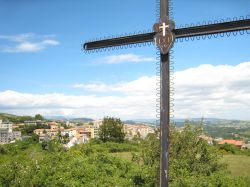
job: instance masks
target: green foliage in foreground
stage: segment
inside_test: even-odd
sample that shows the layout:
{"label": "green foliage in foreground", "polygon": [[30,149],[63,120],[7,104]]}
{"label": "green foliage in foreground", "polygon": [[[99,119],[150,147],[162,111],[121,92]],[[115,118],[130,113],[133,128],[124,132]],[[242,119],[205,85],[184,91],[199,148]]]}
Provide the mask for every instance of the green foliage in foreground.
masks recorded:
{"label": "green foliage in foreground", "polygon": [[97,143],[95,142],[84,145],[78,145],[67,151],[62,148],[61,145],[56,142],[51,142],[51,148],[46,151],[42,150],[41,145],[33,142],[30,140],[25,142],[18,142],[15,144],[5,146],[1,146],[0,165],[0,186],[54,186],[87,186],[85,187],[102,186],[106,187],[115,186],[146,186],[144,185],[153,186],[151,178],[147,176],[149,172],[145,166],[140,166],[135,164],[131,161],[125,160],[120,160],[119,158],[112,156],[112,152],[133,151],[139,151],[133,143],[120,144],[116,143]]}
{"label": "green foliage in foreground", "polygon": [[[26,141],[8,145],[0,146],[0,186],[9,187],[21,186],[26,187],[33,186],[40,187],[49,186],[53,187],[57,186],[74,187],[82,186],[87,187],[108,187],[112,186],[123,187],[131,187],[135,186],[142,187],[152,187],[159,186],[159,132],[150,135],[145,140],[137,139],[133,141],[120,143],[110,142],[104,142],[94,140],[87,144],[75,146],[69,150],[65,150],[60,143],[53,141],[49,142],[49,148],[44,150],[41,145],[30,139]],[[220,158],[217,150],[196,137],[200,132],[199,128],[194,129],[188,126],[181,133],[172,128],[171,133],[170,158],[170,175],[171,181],[170,186],[177,187],[199,186],[210,187],[219,186],[223,187],[238,186],[242,187],[247,186],[250,182],[249,178],[245,177],[232,177],[225,174],[225,166],[219,162]],[[116,155],[122,153],[126,153],[127,157],[123,159]],[[131,157],[128,156],[131,152]]]}

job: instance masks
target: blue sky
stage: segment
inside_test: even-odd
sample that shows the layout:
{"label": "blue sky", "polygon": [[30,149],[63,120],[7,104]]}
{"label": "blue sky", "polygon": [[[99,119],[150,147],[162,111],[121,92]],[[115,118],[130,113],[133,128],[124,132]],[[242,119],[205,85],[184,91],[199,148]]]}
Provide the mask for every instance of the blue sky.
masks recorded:
{"label": "blue sky", "polygon": [[[156,4],[154,0],[128,0],[124,3],[120,1],[110,0],[101,1],[95,0],[76,0],[72,1],[62,0],[0,0],[0,64],[1,68],[0,79],[0,111],[18,114],[30,114],[41,113],[45,115],[59,115],[101,118],[105,115],[112,115],[126,119],[135,118],[153,118],[155,114],[155,99],[154,95],[155,65],[156,51],[153,46],[99,53],[85,54],[81,51],[81,45],[85,40],[147,30],[151,29],[156,20],[155,13]],[[210,117],[249,119],[246,114],[250,109],[243,103],[242,98],[248,99],[249,94],[246,89],[248,81],[246,68],[250,59],[250,35],[246,34],[242,36],[190,41],[176,44],[174,48],[175,66],[177,86],[176,91],[176,117],[199,117],[203,115]],[[245,16],[250,14],[250,2],[243,0],[210,0],[205,1],[193,0],[188,1],[177,0],[173,1],[174,18],[177,26],[205,21]],[[194,68],[197,73],[201,72],[204,64],[209,64],[212,68],[207,67],[211,74],[217,71],[216,81],[208,75],[200,79],[204,81],[211,78],[211,82],[216,82],[213,88],[202,81],[199,86],[195,88],[201,91],[200,95],[195,95],[187,82],[181,83],[180,75],[190,77],[188,73],[190,68]],[[228,82],[221,82],[228,69],[241,70],[242,66],[245,71],[243,78],[239,80],[238,73]],[[203,98],[206,93],[214,93],[214,89],[221,96],[216,96],[216,108],[213,103],[214,96]],[[235,84],[237,78],[237,85],[243,86],[233,91],[229,85]],[[190,103],[185,103],[188,101],[195,104],[194,108],[190,108]],[[202,98],[204,104],[198,104]],[[231,91],[239,93],[234,96]],[[194,77],[194,81],[200,77]],[[219,89],[226,87],[223,91]]]}

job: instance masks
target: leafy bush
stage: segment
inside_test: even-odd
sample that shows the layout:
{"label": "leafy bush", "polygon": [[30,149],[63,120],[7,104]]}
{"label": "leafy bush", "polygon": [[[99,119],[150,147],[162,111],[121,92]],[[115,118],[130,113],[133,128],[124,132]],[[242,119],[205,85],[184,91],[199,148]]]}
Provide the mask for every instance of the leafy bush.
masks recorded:
{"label": "leafy bush", "polygon": [[[55,187],[58,186],[83,186],[90,187],[95,186],[108,187],[113,186],[126,187],[130,186],[145,187],[152,187],[159,186],[159,161],[160,157],[159,132],[155,132],[139,142],[125,142],[121,143],[109,142],[91,141],[87,144],[77,145],[68,150],[64,150],[58,141],[51,141],[46,144],[47,149],[43,150],[41,144],[39,144],[31,138],[26,141],[7,145],[0,146],[0,186],[6,187],[19,186]],[[218,150],[214,147],[209,145],[197,136],[202,132],[200,127],[194,128],[187,125],[181,133],[174,128],[171,129],[170,160],[170,186],[177,187],[198,187],[202,186],[207,187],[219,186],[224,187],[244,187],[249,185],[250,181],[249,177],[231,177],[225,174],[225,166],[219,162],[220,156]],[[132,159],[122,159],[116,155],[123,152],[131,152]]]}
{"label": "leafy bush", "polygon": [[235,147],[237,146],[231,145],[226,143],[226,144],[221,145],[217,145],[218,147],[221,151],[226,151],[224,152],[235,154],[240,152],[239,148]]}

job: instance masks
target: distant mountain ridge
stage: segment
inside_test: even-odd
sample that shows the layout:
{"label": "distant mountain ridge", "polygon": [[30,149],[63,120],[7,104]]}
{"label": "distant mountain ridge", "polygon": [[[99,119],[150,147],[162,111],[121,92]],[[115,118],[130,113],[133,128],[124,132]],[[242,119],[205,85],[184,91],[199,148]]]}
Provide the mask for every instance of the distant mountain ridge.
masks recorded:
{"label": "distant mountain ridge", "polygon": [[[204,125],[217,125],[228,124],[235,125],[250,124],[250,121],[242,120],[227,119],[213,118],[203,118],[205,119],[199,118],[193,118],[185,119],[181,118],[177,118],[173,120],[175,124],[175,125],[180,127],[185,125],[186,122],[194,123],[195,124],[200,124],[202,121]],[[137,119],[135,120],[127,120],[123,122],[126,123],[131,124],[146,123],[154,125],[159,125],[159,121],[157,124],[156,119]]]}
{"label": "distant mountain ridge", "polygon": [[5,113],[0,113],[0,120],[13,122],[14,123],[23,123],[25,121],[29,120],[33,120],[34,118],[35,117],[27,116],[21,116]]}
{"label": "distant mountain ridge", "polygon": [[[201,123],[202,119],[204,125],[208,125],[229,124],[233,125],[242,124],[250,124],[250,121],[244,120],[225,119],[215,118],[203,118],[205,119],[199,118],[193,118],[185,119],[181,118],[177,118],[173,120],[177,127],[178,126],[182,126],[184,125],[186,121],[188,121],[192,123]],[[60,121],[68,121],[78,123],[83,123],[92,122],[95,120],[94,119],[86,117],[76,117],[54,116],[45,116],[45,119],[49,120]],[[4,120],[8,120],[13,122],[17,122],[25,120],[32,120],[35,118],[31,116],[22,116],[11,114],[5,113],[1,113],[0,111],[0,119]],[[158,124],[156,119],[135,119],[131,120],[123,120],[123,123],[132,124],[137,125],[135,124],[140,124],[144,123],[152,125],[160,125]]]}
{"label": "distant mountain ridge", "polygon": [[[4,113],[0,113],[0,120],[6,121],[10,121],[15,123],[20,122],[22,122],[28,120],[34,120],[36,119],[32,116],[21,116],[12,114]],[[68,121],[78,123],[85,123],[94,121],[93,119],[89,118],[69,118],[62,116],[46,116],[44,117],[46,120],[57,121]]]}
{"label": "distant mountain ridge", "polygon": [[93,122],[94,120],[90,118],[76,118],[69,120],[72,122],[80,122],[84,123],[89,122]]}
{"label": "distant mountain ridge", "polygon": [[49,120],[62,121],[68,121],[78,123],[83,123],[92,122],[95,120],[91,118],[86,118],[78,117],[78,118],[59,116],[46,116],[45,118]]}
{"label": "distant mountain ridge", "polygon": [[0,118],[3,117],[17,117],[19,116],[11,114],[5,113],[0,113]]}

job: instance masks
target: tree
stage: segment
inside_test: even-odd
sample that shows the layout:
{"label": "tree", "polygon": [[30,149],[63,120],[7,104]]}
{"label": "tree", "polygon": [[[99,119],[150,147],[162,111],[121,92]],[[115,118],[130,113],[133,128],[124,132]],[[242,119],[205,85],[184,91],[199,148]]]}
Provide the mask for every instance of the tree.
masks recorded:
{"label": "tree", "polygon": [[[180,131],[174,127],[171,127],[170,134],[170,172],[171,186],[206,186],[205,183],[212,184],[207,186],[216,186],[218,181],[217,177],[223,177],[223,174],[225,166],[219,162],[220,156],[216,147],[211,146],[207,144],[207,142],[199,138],[199,136],[202,132],[202,126],[194,127],[187,124],[182,131]],[[149,134],[146,138],[142,143],[142,148],[141,159],[144,164],[148,166],[149,172],[153,179],[156,179],[155,184],[158,185],[159,174],[160,152],[159,131],[154,134]],[[194,185],[197,183],[198,185]]]}
{"label": "tree", "polygon": [[44,117],[40,114],[36,114],[35,116],[35,120],[39,120],[43,121],[44,119]]}
{"label": "tree", "polygon": [[218,151],[215,147],[211,146],[205,141],[198,137],[203,133],[201,125],[193,127],[187,123],[182,132],[178,131],[175,127],[171,132],[170,158],[170,175],[173,181],[177,186],[181,186],[191,179],[195,178],[199,179],[200,178],[207,178],[209,181],[209,176],[221,172],[225,169],[224,165],[219,162],[221,156]]}
{"label": "tree", "polygon": [[99,132],[99,139],[103,141],[104,142],[110,141],[119,142],[119,143],[123,142],[125,138],[125,134],[123,128],[124,125],[123,124],[119,118],[108,117],[104,117],[102,124],[100,127]]}
{"label": "tree", "polygon": [[62,137],[62,142],[65,144],[69,142],[70,141],[69,134],[67,133],[63,136]]}

